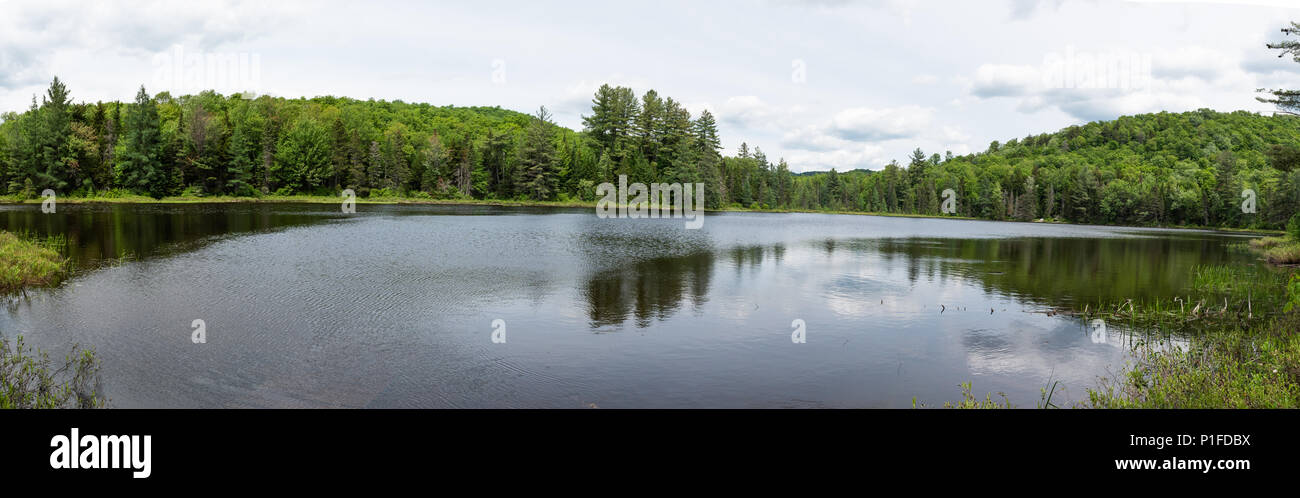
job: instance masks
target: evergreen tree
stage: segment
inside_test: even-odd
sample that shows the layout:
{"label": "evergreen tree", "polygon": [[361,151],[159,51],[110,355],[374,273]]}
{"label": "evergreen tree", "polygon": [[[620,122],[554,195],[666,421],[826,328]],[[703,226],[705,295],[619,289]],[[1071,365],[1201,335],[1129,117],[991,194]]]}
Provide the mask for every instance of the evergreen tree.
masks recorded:
{"label": "evergreen tree", "polygon": [[35,188],[40,189],[51,188],[57,191],[63,190],[68,186],[71,169],[74,165],[75,159],[71,143],[71,120],[69,94],[67,88],[56,75],[51,83],[39,111],[40,123],[36,136],[39,144],[39,160],[35,178]]}
{"label": "evergreen tree", "polygon": [[[1259,92],[1267,93],[1269,97],[1256,97],[1261,102],[1273,104],[1280,110],[1278,112],[1295,115],[1300,113],[1300,90],[1276,89],[1258,89]],[[1277,57],[1291,56],[1294,62],[1300,63],[1300,41],[1290,40],[1266,44],[1267,48],[1281,51]],[[1286,35],[1300,35],[1300,23],[1291,22],[1289,27],[1282,28],[1281,32]]]}
{"label": "evergreen tree", "polygon": [[126,135],[124,151],[116,167],[115,173],[117,183],[131,190],[158,198],[165,196],[170,187],[170,179],[164,169],[162,161],[163,148],[157,104],[142,86],[138,92],[133,106],[129,108],[125,122]]}
{"label": "evergreen tree", "polygon": [[550,121],[550,113],[542,106],[530,124],[523,144],[520,150],[519,169],[516,185],[519,191],[534,199],[541,200],[550,199],[554,193],[552,179],[554,172],[554,147],[551,141],[553,125]]}

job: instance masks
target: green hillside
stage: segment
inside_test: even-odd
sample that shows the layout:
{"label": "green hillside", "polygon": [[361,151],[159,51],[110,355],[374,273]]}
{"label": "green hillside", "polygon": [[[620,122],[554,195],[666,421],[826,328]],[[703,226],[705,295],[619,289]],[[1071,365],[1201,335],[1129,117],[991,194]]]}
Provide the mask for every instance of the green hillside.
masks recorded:
{"label": "green hillside", "polygon": [[[800,206],[823,204],[873,211],[939,213],[943,189],[954,189],[958,214],[993,219],[1020,219],[1056,218],[1074,222],[1155,225],[1188,225],[1280,228],[1300,206],[1300,173],[1295,166],[1300,160],[1300,119],[1290,116],[1264,116],[1242,111],[1227,113],[1201,110],[1192,112],[1147,114],[1071,127],[1056,132],[991,143],[985,152],[957,157],[927,156],[917,150],[905,165],[892,164],[880,172],[835,184],[835,175],[829,173],[813,181],[812,192],[796,196]],[[1244,189],[1255,191],[1256,213],[1242,213]]]}
{"label": "green hillside", "polygon": [[[67,196],[113,195],[123,191],[156,196],[325,194],[351,187],[357,194],[442,199],[593,200],[595,185],[624,174],[639,182],[704,182],[708,206],[923,214],[940,215],[946,189],[952,189],[955,215],[993,219],[1051,219],[1087,223],[1281,228],[1300,205],[1300,122],[1295,117],[1201,111],[1129,116],[991,144],[986,152],[957,157],[917,152],[880,170],[792,174],[784,160],[773,162],[758,148],[745,144],[731,156],[722,154],[716,121],[707,111],[694,117],[677,102],[651,90],[638,97],[630,88],[602,86],[580,132],[552,124],[544,108],[535,116],[493,107],[461,107],[329,97],[305,99],[227,96],[207,92],[192,96],[150,95],[142,89],[133,103],[73,103],[69,89],[57,78],[43,97],[24,113],[6,113],[0,126],[0,186],[11,196],[31,198],[48,188]],[[1254,191],[1255,212],[1243,212],[1245,189]]]}

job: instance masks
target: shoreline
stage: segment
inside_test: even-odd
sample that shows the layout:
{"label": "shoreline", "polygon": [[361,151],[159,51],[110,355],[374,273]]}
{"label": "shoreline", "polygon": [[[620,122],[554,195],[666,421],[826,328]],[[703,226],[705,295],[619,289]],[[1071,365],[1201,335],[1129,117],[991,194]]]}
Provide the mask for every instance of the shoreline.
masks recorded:
{"label": "shoreline", "polygon": [[[1212,227],[1192,225],[1129,225],[1076,223],[1067,221],[1042,219],[1030,221],[1016,220],[1000,220],[963,216],[835,210],[779,209],[757,209],[729,207],[721,209],[704,209],[703,212],[720,213],[732,212],[743,213],[799,213],[935,219],[1105,227],[1116,228],[1149,228],[1208,231],[1247,235],[1282,235],[1286,231],[1277,229],[1223,227]],[[294,203],[321,204],[342,203],[341,198],[329,196],[309,196],[305,195],[246,197],[225,196],[203,197],[165,197],[160,199],[133,195],[120,197],[80,197],[58,198],[57,203],[76,204],[230,204],[253,203]],[[385,205],[439,205],[462,206],[584,208],[594,209],[597,201],[554,201],[479,199],[437,199],[406,197],[381,197],[377,198],[356,198],[356,204]],[[0,198],[0,205],[40,204],[44,201],[40,198],[20,200],[9,198]]]}

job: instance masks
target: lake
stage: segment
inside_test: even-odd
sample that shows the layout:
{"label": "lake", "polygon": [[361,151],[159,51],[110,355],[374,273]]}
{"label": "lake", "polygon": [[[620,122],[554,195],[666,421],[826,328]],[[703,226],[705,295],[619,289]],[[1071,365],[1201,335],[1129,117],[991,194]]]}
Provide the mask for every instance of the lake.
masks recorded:
{"label": "lake", "polygon": [[[681,219],[599,219],[593,210],[429,205],[358,205],[356,214],[342,214],[337,204],[62,205],[47,215],[36,205],[0,205],[0,229],[66,236],[77,273],[60,287],[11,296],[0,324],[0,335],[18,335],[60,357],[74,343],[95,348],[103,362],[104,389],[112,407],[911,407],[913,398],[931,407],[960,399],[959,382],[973,382],[976,394],[1004,392],[1017,405],[1033,407],[1050,380],[1066,387],[1053,402],[1084,399],[1099,377],[1122,371],[1129,353],[1128,336],[1116,325],[1102,332],[1074,318],[1044,313],[1053,307],[1109,299],[1175,295],[1188,281],[1193,265],[1249,262],[1252,256],[1225,246],[1243,238],[1215,232],[823,214],[709,213],[701,230],[685,230]],[[207,343],[191,342],[194,320],[203,320]],[[798,327],[805,342],[791,340]]]}

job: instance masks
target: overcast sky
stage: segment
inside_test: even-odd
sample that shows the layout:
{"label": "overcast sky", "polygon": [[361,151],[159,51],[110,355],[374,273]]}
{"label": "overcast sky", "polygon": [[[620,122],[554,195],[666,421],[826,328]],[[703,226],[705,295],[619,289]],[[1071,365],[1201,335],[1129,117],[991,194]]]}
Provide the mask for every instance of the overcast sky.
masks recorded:
{"label": "overcast sky", "polygon": [[1256,87],[1300,88],[1300,64],[1278,57],[1263,44],[1284,39],[1279,29],[1300,16],[1300,0],[1219,1],[1017,0],[954,1],[864,0],[713,2],[518,1],[311,3],[277,1],[91,2],[0,0],[0,111],[23,111],[56,73],[67,82],[76,101],[129,100],[142,83],[151,92],[193,93],[205,87],[290,97],[328,95],[464,106],[499,106],[528,113],[545,104],[561,124],[579,130],[594,90],[601,82],[629,86],[639,94],[650,88],[683,102],[695,114],[709,108],[719,119],[724,148],[732,154],[742,141],[762,148],[771,160],[784,156],[794,171],[880,167],[919,146],[928,153],[981,151],[993,140],[1004,140],[1125,114],[1198,109],[1268,111],[1269,106],[1254,101]]}

